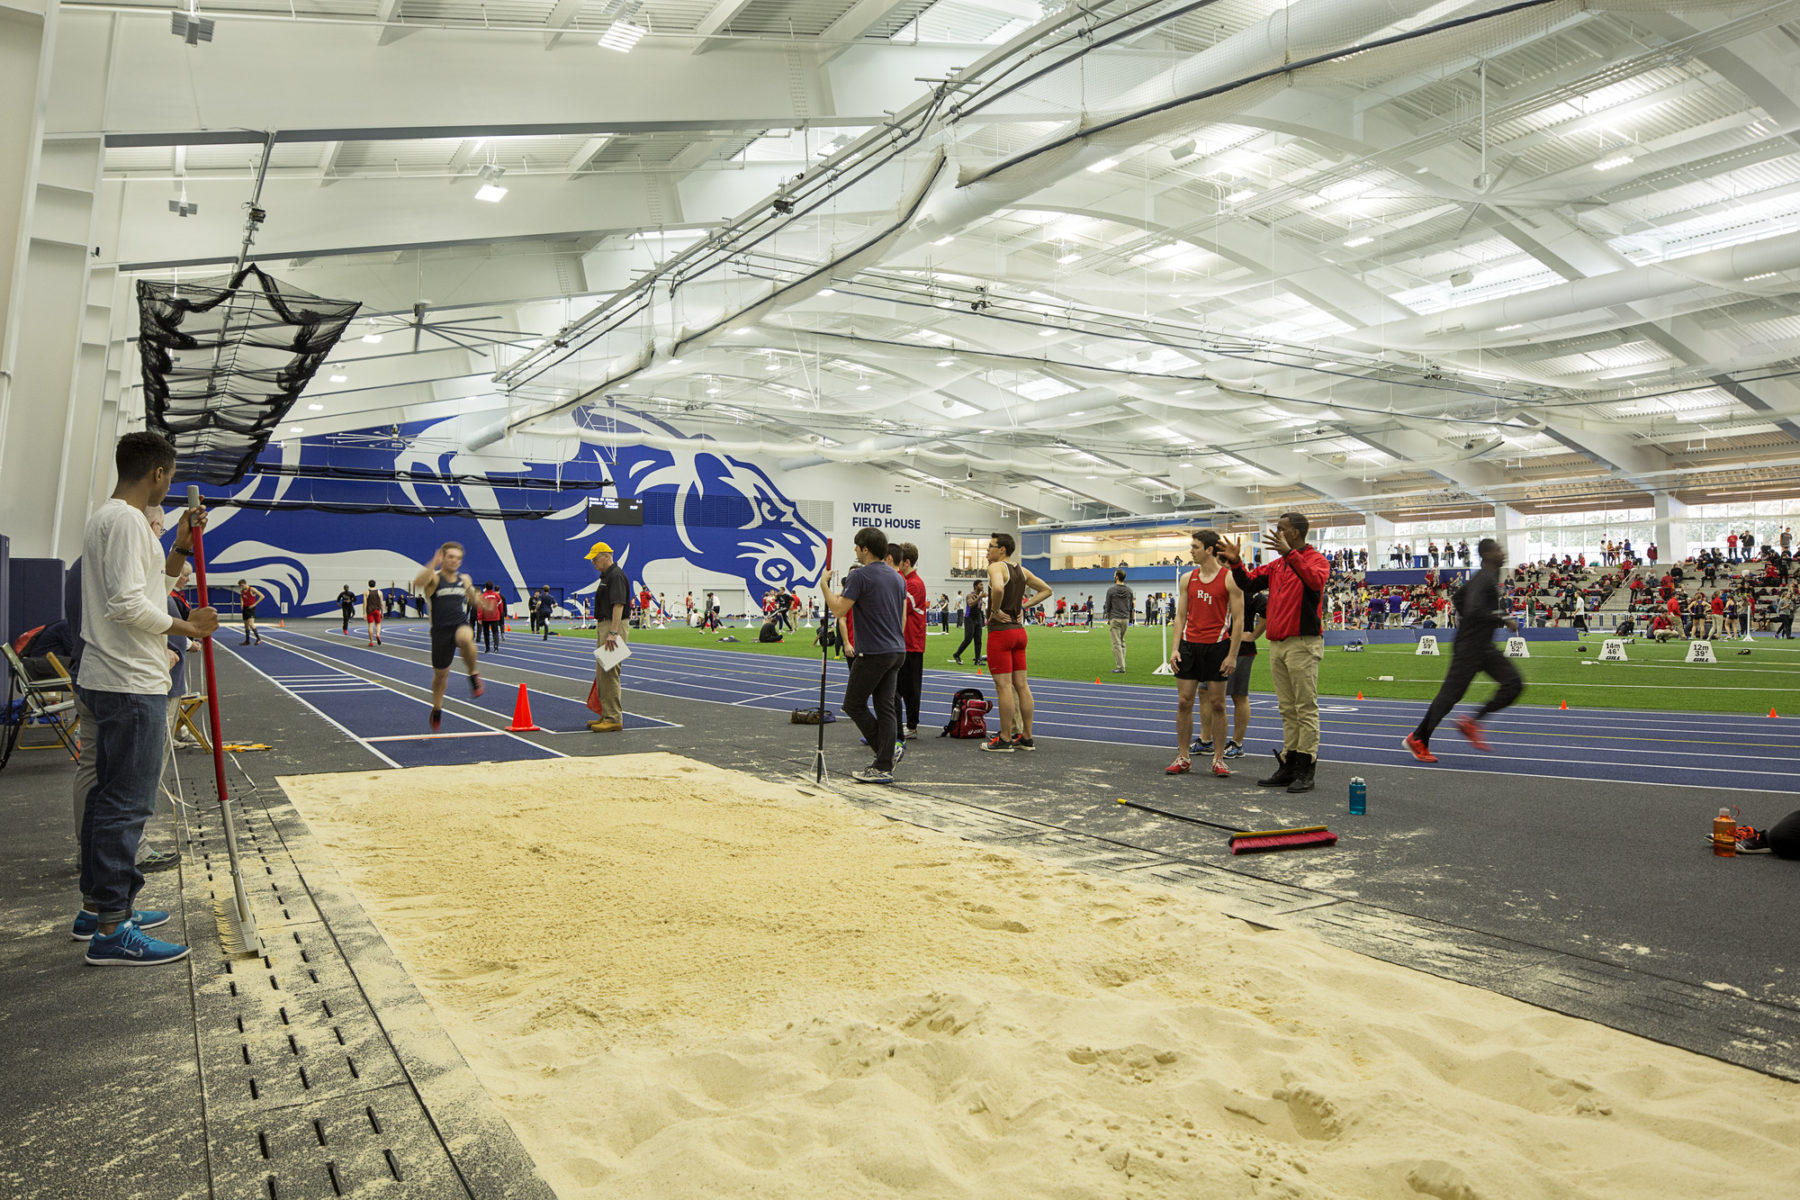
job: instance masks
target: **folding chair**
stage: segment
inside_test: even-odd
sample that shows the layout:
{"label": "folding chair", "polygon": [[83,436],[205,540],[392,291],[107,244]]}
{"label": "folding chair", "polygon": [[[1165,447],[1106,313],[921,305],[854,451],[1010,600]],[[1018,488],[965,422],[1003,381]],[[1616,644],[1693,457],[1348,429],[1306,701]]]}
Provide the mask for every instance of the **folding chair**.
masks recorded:
{"label": "folding chair", "polygon": [[[58,666],[58,678],[35,680],[31,678],[22,660],[10,644],[0,643],[0,649],[13,675],[14,685],[25,702],[25,721],[35,719],[51,728],[60,744],[73,759],[79,759],[79,746],[75,729],[74,700],[67,673]],[[52,743],[30,745],[20,742],[20,749],[48,748]]]}
{"label": "folding chair", "polygon": [[203,694],[188,694],[179,698],[174,732],[178,733],[185,728],[198,743],[201,748],[210,754],[211,745],[207,732],[196,719],[196,714],[203,712],[208,698]]}

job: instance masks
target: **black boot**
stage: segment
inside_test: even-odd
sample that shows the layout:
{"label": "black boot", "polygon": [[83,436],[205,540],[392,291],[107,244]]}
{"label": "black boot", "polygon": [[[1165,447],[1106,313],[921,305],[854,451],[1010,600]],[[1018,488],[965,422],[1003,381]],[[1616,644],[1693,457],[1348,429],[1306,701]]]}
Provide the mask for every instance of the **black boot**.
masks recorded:
{"label": "black boot", "polygon": [[1301,793],[1313,790],[1316,761],[1315,756],[1296,751],[1287,755],[1287,761],[1292,767],[1294,776],[1287,788],[1288,793]]}
{"label": "black boot", "polygon": [[1283,750],[1277,749],[1273,753],[1278,765],[1274,774],[1267,778],[1258,780],[1258,786],[1269,787],[1286,787],[1295,779],[1294,755],[1284,755]]}

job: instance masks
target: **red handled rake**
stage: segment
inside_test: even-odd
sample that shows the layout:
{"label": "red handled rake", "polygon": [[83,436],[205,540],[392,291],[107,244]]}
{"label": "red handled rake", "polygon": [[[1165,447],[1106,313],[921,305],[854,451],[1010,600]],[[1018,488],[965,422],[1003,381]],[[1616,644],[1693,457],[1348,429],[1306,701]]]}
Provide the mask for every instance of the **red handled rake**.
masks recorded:
{"label": "red handled rake", "polygon": [[1323,825],[1273,830],[1249,831],[1172,812],[1118,798],[1119,805],[1177,820],[1231,833],[1229,848],[1232,855],[1305,848],[1335,846],[1339,837]]}

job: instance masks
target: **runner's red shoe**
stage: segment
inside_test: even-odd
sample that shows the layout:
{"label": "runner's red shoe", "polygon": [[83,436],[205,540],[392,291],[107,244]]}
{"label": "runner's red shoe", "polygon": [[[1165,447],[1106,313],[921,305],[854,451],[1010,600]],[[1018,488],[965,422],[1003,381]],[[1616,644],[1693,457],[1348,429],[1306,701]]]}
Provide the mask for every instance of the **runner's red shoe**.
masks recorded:
{"label": "runner's red shoe", "polygon": [[1228,768],[1224,766],[1222,762],[1214,761],[1211,766],[1212,774],[1217,777],[1228,777],[1232,775],[1232,771]]}
{"label": "runner's red shoe", "polygon": [[1191,761],[1185,758],[1178,758],[1165,769],[1165,773],[1171,775],[1186,773],[1191,772]]}
{"label": "runner's red shoe", "polygon": [[1410,734],[1403,740],[1403,745],[1419,762],[1434,763],[1438,761],[1437,757],[1431,753],[1426,743],[1419,740],[1415,734]]}
{"label": "runner's red shoe", "polygon": [[1458,720],[1457,728],[1470,742],[1477,749],[1484,752],[1491,752],[1492,747],[1485,737],[1479,725],[1473,719],[1465,717]]}

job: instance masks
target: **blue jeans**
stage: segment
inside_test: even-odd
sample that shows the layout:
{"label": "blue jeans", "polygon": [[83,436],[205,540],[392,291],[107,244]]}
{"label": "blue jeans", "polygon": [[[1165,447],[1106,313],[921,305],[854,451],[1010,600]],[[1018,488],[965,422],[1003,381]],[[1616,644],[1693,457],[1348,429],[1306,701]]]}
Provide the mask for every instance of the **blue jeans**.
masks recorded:
{"label": "blue jeans", "polygon": [[80,833],[81,893],[96,904],[101,924],[128,919],[144,879],[135,862],[144,826],[154,812],[165,757],[166,697],[77,689],[80,700],[95,717],[94,758],[96,781],[86,800]]}

